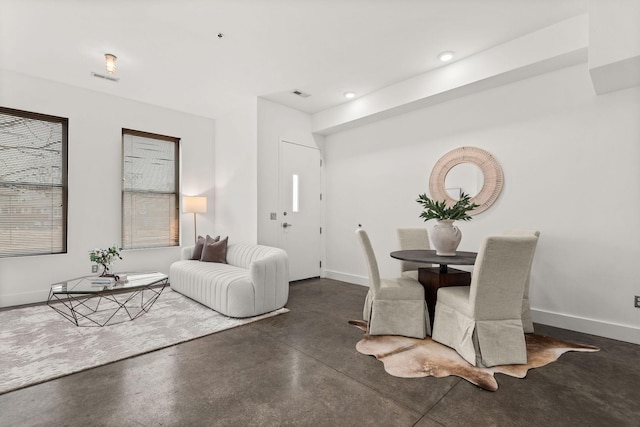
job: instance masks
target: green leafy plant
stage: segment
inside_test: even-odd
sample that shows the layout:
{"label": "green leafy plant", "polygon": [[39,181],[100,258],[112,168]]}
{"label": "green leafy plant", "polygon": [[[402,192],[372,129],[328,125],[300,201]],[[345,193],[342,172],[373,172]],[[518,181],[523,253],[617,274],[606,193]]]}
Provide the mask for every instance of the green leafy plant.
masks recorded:
{"label": "green leafy plant", "polygon": [[90,261],[94,262],[103,266],[105,273],[109,268],[110,264],[117,259],[123,260],[122,256],[119,254],[122,249],[115,246],[105,249],[96,248],[90,252]]}
{"label": "green leafy plant", "polygon": [[416,201],[423,206],[425,210],[420,215],[420,217],[427,221],[431,219],[442,220],[455,220],[468,221],[473,218],[467,213],[480,206],[479,205],[471,202],[469,194],[461,193],[460,198],[456,203],[449,207],[447,205],[447,201],[435,201],[426,196],[426,194],[420,194]]}

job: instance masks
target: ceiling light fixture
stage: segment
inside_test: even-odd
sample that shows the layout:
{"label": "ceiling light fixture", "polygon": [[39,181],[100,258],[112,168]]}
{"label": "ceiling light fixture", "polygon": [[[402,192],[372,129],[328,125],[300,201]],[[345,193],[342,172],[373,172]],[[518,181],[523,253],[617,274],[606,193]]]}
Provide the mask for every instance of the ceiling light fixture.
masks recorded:
{"label": "ceiling light fixture", "polygon": [[111,74],[114,74],[116,70],[116,66],[115,61],[116,63],[117,58],[115,55],[108,53],[106,54],[105,55],[105,67],[107,72]]}
{"label": "ceiling light fixture", "polygon": [[353,92],[345,92],[344,95],[345,98],[350,99],[354,98],[357,95]]}
{"label": "ceiling light fixture", "polygon": [[446,51],[438,55],[438,58],[443,62],[447,62],[454,58],[454,52],[450,51]]}

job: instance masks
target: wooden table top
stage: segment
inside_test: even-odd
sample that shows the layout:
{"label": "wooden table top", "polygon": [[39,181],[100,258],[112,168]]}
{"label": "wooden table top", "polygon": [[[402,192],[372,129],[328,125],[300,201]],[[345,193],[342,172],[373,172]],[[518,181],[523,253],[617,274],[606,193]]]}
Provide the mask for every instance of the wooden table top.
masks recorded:
{"label": "wooden table top", "polygon": [[477,256],[477,252],[456,251],[456,256],[442,256],[436,255],[436,250],[400,250],[389,253],[392,258],[398,259],[406,261],[445,265],[474,265]]}

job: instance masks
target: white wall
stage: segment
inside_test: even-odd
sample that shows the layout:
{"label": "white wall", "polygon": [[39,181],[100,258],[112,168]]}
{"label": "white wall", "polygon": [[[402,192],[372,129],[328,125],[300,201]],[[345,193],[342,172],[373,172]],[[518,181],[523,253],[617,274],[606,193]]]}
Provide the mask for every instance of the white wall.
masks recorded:
{"label": "white wall", "polygon": [[[214,158],[214,121],[97,92],[90,91],[6,71],[0,71],[0,105],[7,107],[69,118],[68,209],[68,250],[67,254],[6,258],[0,258],[0,306],[16,305],[46,300],[50,284],[66,279],[90,274],[89,251],[96,247],[104,247],[121,243],[121,129],[127,128],[181,138],[182,189],[185,194],[206,195],[212,200],[214,175],[213,166]],[[179,248],[160,248],[148,250],[123,251],[124,260],[114,263],[115,271],[144,271],[155,270],[167,273],[170,263],[179,258]],[[181,233],[182,241],[189,245],[193,239],[193,225],[192,214],[181,214],[182,222]],[[198,227],[204,229],[211,227],[213,214],[198,215]],[[114,84],[108,81],[97,84]]]}
{"label": "white wall", "polygon": [[[223,116],[216,118],[215,181],[216,188],[215,209],[215,229],[210,232],[223,236],[229,236],[229,243],[240,242],[257,243],[257,104],[255,99],[245,101],[243,106],[232,111]],[[202,167],[208,167],[203,161]]]}
{"label": "white wall", "polygon": [[503,192],[494,206],[467,223],[457,223],[464,233],[460,250],[476,251],[483,237],[512,228],[534,228],[542,231],[532,273],[531,301],[535,321],[609,337],[640,343],[640,309],[633,307],[633,295],[640,295],[640,283],[635,265],[640,256],[640,223],[636,219],[640,206],[640,87],[595,96],[586,63],[577,65],[328,136],[325,143],[326,211],[326,276],[363,284],[367,283],[364,259],[353,233],[359,223],[369,231],[383,276],[399,276],[399,261],[389,258],[389,252],[396,249],[395,231],[397,227],[425,225],[418,217],[421,209],[415,200],[419,193],[428,192],[428,178],[434,163],[449,150],[462,146],[476,146],[491,152],[502,165],[505,177]]}
{"label": "white wall", "polygon": [[[319,148],[324,138],[320,136],[313,136],[311,132],[311,117],[306,113],[263,99],[258,99],[258,243],[266,245],[279,246],[280,223],[282,222],[281,213],[278,206],[279,188],[279,157],[280,141],[284,140],[302,145]],[[271,220],[270,215],[274,211],[277,215],[277,220]]]}
{"label": "white wall", "polygon": [[590,0],[589,5],[589,67],[594,68],[626,60],[633,57],[640,56],[640,28],[638,24],[640,17],[640,2],[633,0]]}
{"label": "white wall", "polygon": [[590,71],[594,87],[598,95],[635,86],[640,86],[640,25],[640,3],[636,0],[589,0],[589,47],[588,58]]}

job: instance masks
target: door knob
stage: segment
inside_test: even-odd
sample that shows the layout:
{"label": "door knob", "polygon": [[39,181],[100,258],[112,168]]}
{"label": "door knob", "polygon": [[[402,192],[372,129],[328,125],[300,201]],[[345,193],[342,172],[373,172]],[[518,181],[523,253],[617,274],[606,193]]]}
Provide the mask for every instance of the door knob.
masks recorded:
{"label": "door knob", "polygon": [[282,222],[282,227],[285,228],[293,226],[293,224],[290,224],[286,222],[284,222],[283,224]]}

